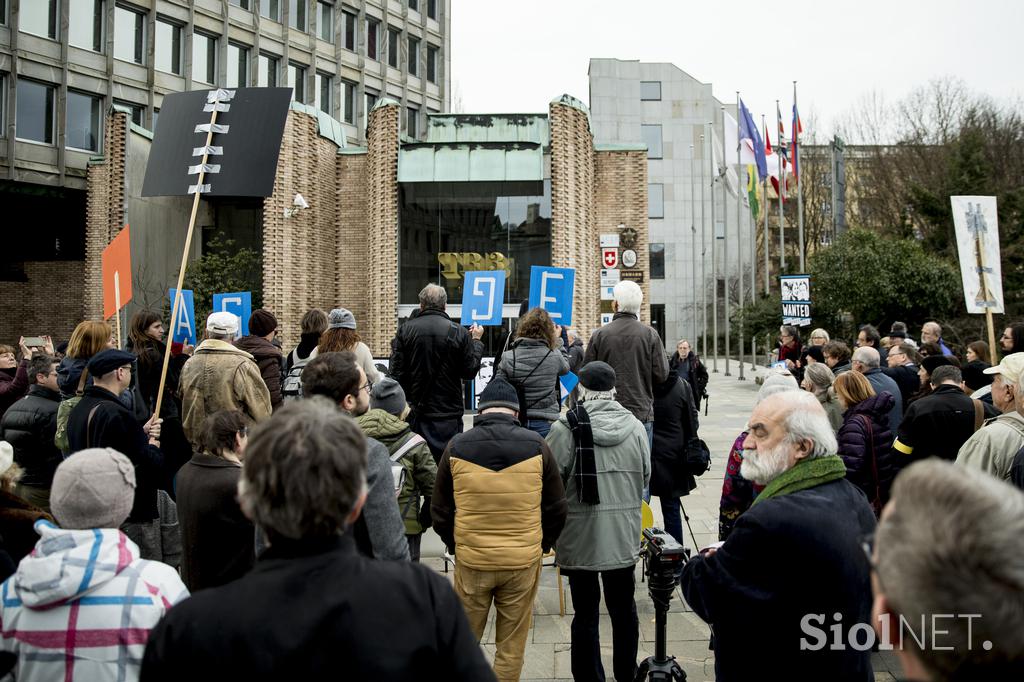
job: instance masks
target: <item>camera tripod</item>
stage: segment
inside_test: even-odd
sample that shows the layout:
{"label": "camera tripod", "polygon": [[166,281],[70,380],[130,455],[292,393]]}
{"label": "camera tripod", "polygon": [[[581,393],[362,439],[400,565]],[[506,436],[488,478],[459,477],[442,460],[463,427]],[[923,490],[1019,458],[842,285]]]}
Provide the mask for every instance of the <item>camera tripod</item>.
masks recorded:
{"label": "camera tripod", "polygon": [[[676,570],[685,559],[682,548],[669,536],[658,529],[650,529],[643,532],[648,540],[648,552],[650,556],[647,566],[648,584],[648,592],[655,607],[655,653],[640,664],[634,677],[634,682],[686,680],[686,675],[674,658],[667,655],[667,615],[676,583]],[[658,549],[658,545],[670,544],[679,549],[681,553],[671,556],[662,554]]]}

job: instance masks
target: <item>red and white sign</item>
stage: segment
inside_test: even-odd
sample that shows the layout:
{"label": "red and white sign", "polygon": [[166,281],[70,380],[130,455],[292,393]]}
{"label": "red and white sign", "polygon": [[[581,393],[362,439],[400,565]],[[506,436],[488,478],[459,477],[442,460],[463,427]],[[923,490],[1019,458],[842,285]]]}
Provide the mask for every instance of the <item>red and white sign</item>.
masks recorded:
{"label": "red and white sign", "polygon": [[618,267],[619,259],[618,249],[613,247],[602,248],[602,264],[605,269],[613,269]]}

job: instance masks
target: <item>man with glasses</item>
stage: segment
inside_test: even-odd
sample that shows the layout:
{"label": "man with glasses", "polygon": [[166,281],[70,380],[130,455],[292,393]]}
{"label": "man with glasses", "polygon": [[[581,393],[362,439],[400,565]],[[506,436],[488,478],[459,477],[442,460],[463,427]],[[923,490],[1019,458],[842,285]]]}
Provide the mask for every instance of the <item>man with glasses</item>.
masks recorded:
{"label": "man with glasses", "polygon": [[116,349],[105,349],[91,358],[87,366],[89,376],[93,378],[93,385],[87,387],[80,402],[72,409],[68,421],[68,437],[72,453],[89,448],[111,448],[127,456],[135,468],[136,485],[132,509],[121,530],[140,547],[142,559],[165,561],[159,538],[159,516],[157,504],[157,487],[163,471],[163,456],[160,450],[160,420],[155,414],[145,425],[140,425],[132,413],[118,398],[131,384],[135,355]]}
{"label": "man with glasses", "polygon": [[[373,438],[366,438],[368,463],[366,473],[368,492],[360,517],[352,526],[357,549],[366,556],[388,560],[408,560],[410,556],[408,543],[405,536],[405,526],[397,502],[390,458],[387,447]],[[370,409],[370,395],[373,385],[367,378],[354,353],[345,351],[319,354],[306,365],[301,376],[304,397],[323,396],[352,417],[359,417]]]}
{"label": "man with glasses", "polygon": [[889,348],[887,360],[888,367],[882,368],[882,372],[894,380],[898,387],[902,398],[902,404],[905,412],[909,401],[920,389],[920,379],[918,375],[918,367],[913,358],[917,356],[916,350],[906,343],[902,343]]}
{"label": "man with glasses", "polygon": [[16,494],[32,504],[49,512],[50,489],[56,467],[64,459],[54,443],[57,413],[60,397],[56,371],[58,362],[52,355],[38,354],[31,357],[28,366],[29,392],[9,408],[0,422],[0,440],[6,440],[13,446],[15,460],[24,472],[15,489]]}

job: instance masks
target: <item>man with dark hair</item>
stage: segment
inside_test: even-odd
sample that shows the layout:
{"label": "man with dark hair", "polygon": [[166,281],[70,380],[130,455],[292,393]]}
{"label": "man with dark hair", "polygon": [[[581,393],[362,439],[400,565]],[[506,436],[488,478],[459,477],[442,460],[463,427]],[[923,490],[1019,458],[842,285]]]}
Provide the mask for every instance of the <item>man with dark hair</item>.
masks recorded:
{"label": "man with dark hair", "polygon": [[14,490],[16,494],[37,507],[50,512],[49,495],[54,473],[64,457],[54,443],[56,428],[56,416],[60,401],[60,395],[57,383],[57,361],[52,355],[38,354],[31,357],[27,370],[29,385],[28,393],[9,408],[0,422],[0,440],[6,440],[13,446],[15,461],[24,471]]}
{"label": "man with dark hair", "polygon": [[932,460],[912,465],[898,477],[871,544],[864,545],[871,558],[874,599],[871,621],[884,647],[894,650],[903,668],[904,679],[937,682],[961,681],[1016,682],[1024,678],[1024,609],[1019,607],[1024,587],[1024,496],[1003,482],[976,471],[966,470]]}
{"label": "man with dark hair", "polygon": [[839,341],[830,341],[822,347],[825,362],[833,372],[835,376],[851,370],[851,353],[849,348],[846,343]]}
{"label": "man with dark hair", "polygon": [[881,346],[881,337],[880,333],[876,327],[867,323],[859,329],[856,345],[857,348],[868,347],[874,348],[879,353],[880,359],[880,365],[885,365],[887,360],[887,350]]}
{"label": "man with dark hair", "polygon": [[1005,328],[1000,340],[1000,347],[1004,356],[1014,353],[1020,352],[1024,352],[1024,323],[1018,322],[1010,325]]}
{"label": "man with dark hair", "polygon": [[142,666],[141,680],[318,680],[342,677],[357,680],[396,680],[427,679],[469,681],[494,679],[448,581],[429,568],[408,562],[374,562],[358,554],[350,530],[367,498],[366,440],[355,421],[323,397],[287,403],[250,433],[239,491],[241,507],[267,537],[270,545],[249,574],[225,586],[204,590],[177,606],[150,634]]}
{"label": "man with dark hair", "polygon": [[[369,488],[365,505],[352,528],[358,550],[367,556],[387,560],[406,560],[410,558],[408,542],[405,537],[405,526],[395,500],[395,491],[388,449],[376,439],[367,439],[368,447],[367,477]],[[347,351],[319,354],[306,365],[302,372],[303,396],[323,396],[344,412],[355,418],[369,411],[371,386],[354,353]]]}
{"label": "man with dark hair", "polygon": [[567,506],[564,489],[556,460],[543,437],[517,423],[519,404],[515,389],[502,377],[494,377],[481,394],[474,428],[451,439],[438,468],[431,508],[435,530],[456,558],[454,587],[466,611],[475,635],[481,639],[493,601],[497,611],[495,627],[495,673],[501,681],[518,681],[523,663],[523,655],[531,627],[533,606],[540,577],[542,555],[551,549],[565,524]]}
{"label": "man with dark hair", "polygon": [[930,379],[932,393],[913,402],[899,426],[893,448],[904,455],[904,466],[914,461],[933,456],[948,460],[956,459],[958,450],[982,424],[985,412],[983,404],[965,395],[960,387],[962,379],[959,367],[949,364],[941,364],[933,369]]}
{"label": "man with dark hair", "polygon": [[463,382],[475,378],[480,367],[483,345],[480,341],[484,328],[475,324],[468,330],[452,321],[446,312],[447,295],[443,287],[429,283],[419,294],[420,308],[417,316],[400,326],[391,344],[390,375],[401,384],[412,410],[407,419],[413,430],[426,440],[435,460],[439,460],[449,440],[456,434],[462,432],[464,411]]}

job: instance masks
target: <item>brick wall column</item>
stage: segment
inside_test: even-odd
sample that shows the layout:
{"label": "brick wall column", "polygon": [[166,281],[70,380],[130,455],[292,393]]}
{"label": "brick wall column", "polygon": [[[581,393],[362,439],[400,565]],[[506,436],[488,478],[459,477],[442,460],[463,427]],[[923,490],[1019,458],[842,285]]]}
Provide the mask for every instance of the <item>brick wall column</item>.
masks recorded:
{"label": "brick wall column", "polygon": [[87,172],[85,263],[82,281],[82,315],[84,319],[100,320],[103,313],[102,252],[123,227],[125,174],[127,139],[130,123],[127,113],[112,110],[107,116],[103,140],[104,159],[89,166]]}

